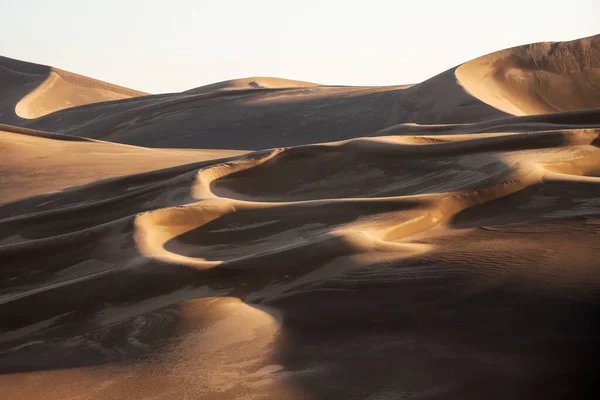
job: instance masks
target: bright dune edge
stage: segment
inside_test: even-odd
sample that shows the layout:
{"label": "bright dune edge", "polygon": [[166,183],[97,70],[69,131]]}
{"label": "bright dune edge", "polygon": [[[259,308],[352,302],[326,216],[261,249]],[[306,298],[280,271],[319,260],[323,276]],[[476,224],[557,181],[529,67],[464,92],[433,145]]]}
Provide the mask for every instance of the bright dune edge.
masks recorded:
{"label": "bright dune edge", "polygon": [[[598,138],[598,129],[582,129],[557,132],[539,132],[527,135],[511,134],[484,134],[469,138],[464,135],[445,135],[441,143],[414,144],[412,138],[403,136],[352,140],[316,146],[282,149],[243,156],[238,160],[214,164],[198,170],[192,192],[194,198],[204,200],[186,205],[146,212],[136,217],[136,242],[141,254],[175,264],[184,264],[202,270],[219,266],[235,268],[247,268],[247,261],[251,258],[262,259],[260,250],[252,249],[253,255],[242,254],[225,261],[210,261],[200,257],[191,257],[166,250],[165,243],[229,214],[261,209],[275,210],[281,207],[288,207],[290,212],[301,213],[314,207],[337,204],[341,207],[355,203],[383,204],[381,212],[386,214],[388,222],[382,226],[371,227],[369,223],[357,221],[345,226],[328,231],[320,241],[271,246],[264,254],[265,262],[280,262],[292,256],[298,258],[298,250],[306,246],[306,253],[327,251],[327,235],[334,235],[345,241],[358,253],[375,251],[411,253],[424,251],[428,248],[399,242],[404,238],[426,231],[466,209],[504,197],[547,179],[567,179],[582,180],[581,175],[600,172],[600,149],[590,145]],[[332,194],[323,193],[323,198],[299,201],[285,200],[285,189],[281,189],[281,200],[276,202],[263,199],[264,194],[247,194],[236,192],[234,183],[233,189],[224,189],[217,185],[220,181],[267,164],[267,169],[286,169],[286,154],[301,153],[304,158],[310,155],[318,158],[320,153],[341,151],[371,153],[379,157],[386,157],[386,153],[400,157],[404,153],[421,153],[424,157],[449,151],[448,155],[473,152],[478,149],[510,147],[526,149],[532,138],[528,135],[537,135],[541,141],[559,136],[571,146],[581,147],[581,156],[573,159],[568,151],[564,157],[559,150],[554,157],[546,154],[508,155],[505,162],[512,167],[510,174],[498,182],[471,190],[442,193],[392,197],[340,198]],[[408,203],[421,204],[409,212],[388,213],[386,203],[396,202],[401,209]],[[583,180],[600,184],[600,178],[590,177]],[[274,253],[283,258],[279,261],[270,259]],[[279,182],[266,175],[272,186]]]}
{"label": "bright dune edge", "polygon": [[456,78],[466,91],[480,100],[504,112],[517,116],[551,113],[594,108],[600,107],[600,35],[564,42],[543,42],[520,46],[488,54],[460,65],[455,72]]}
{"label": "bright dune edge", "polygon": [[[569,56],[584,45],[509,48],[506,62],[483,62],[449,71],[411,90],[352,89],[315,86],[278,90],[278,81],[236,80],[200,93],[141,97],[64,110],[40,119],[37,131],[0,124],[0,312],[5,318],[0,334],[0,386],[6,399],[132,398],[287,399],[369,397],[449,399],[576,397],[581,387],[596,382],[598,323],[600,276],[596,255],[600,252],[600,110],[582,110],[594,104],[595,70],[577,71],[594,53],[586,49],[584,59]],[[214,136],[230,148],[245,139],[258,151],[190,149],[194,139]],[[138,129],[140,146],[96,140]],[[9,102],[11,111],[24,86],[17,79]],[[542,72],[530,74],[531,65],[521,62],[532,54],[543,57],[533,59]],[[506,116],[467,94],[493,105],[520,116]],[[544,72],[555,64],[567,73],[555,76]],[[184,148],[166,149],[178,134]],[[348,141],[335,135],[340,131],[350,132]],[[545,84],[549,82],[561,95],[556,97]],[[279,145],[266,139],[281,134]],[[307,140],[304,146],[292,141],[299,136]],[[241,135],[226,136],[237,125]],[[523,79],[518,87],[511,79],[516,75]],[[463,116],[447,121],[441,114]]]}
{"label": "bright dune edge", "polygon": [[[514,115],[531,115],[600,107],[600,89],[594,83],[600,79],[600,35],[566,42],[543,42],[520,46],[492,53],[461,64],[455,70],[456,79],[467,92],[481,101],[504,112]],[[52,67],[45,80],[16,104],[15,113],[23,119],[35,119],[60,110],[83,105],[142,96],[146,93],[75,74]],[[185,94],[199,94],[232,90],[314,88],[324,86],[316,83],[270,77],[250,77],[224,81],[188,90]]]}
{"label": "bright dune edge", "polygon": [[15,107],[15,112],[20,118],[33,119],[64,109],[93,103],[123,99],[147,95],[146,93],[65,71],[55,68],[51,68],[48,77],[38,86],[19,101]]}

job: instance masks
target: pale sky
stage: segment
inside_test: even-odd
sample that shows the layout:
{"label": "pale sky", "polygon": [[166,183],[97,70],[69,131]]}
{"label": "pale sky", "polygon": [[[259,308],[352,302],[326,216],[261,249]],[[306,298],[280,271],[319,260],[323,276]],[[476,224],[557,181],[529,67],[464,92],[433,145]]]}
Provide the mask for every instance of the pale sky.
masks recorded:
{"label": "pale sky", "polygon": [[600,33],[600,0],[451,0],[319,0],[210,0],[0,0],[0,55],[53,66],[73,72],[152,93],[180,91],[223,80],[252,76],[270,76],[329,84],[358,85],[389,85],[419,82],[465,61],[496,50],[532,42],[569,40]]}

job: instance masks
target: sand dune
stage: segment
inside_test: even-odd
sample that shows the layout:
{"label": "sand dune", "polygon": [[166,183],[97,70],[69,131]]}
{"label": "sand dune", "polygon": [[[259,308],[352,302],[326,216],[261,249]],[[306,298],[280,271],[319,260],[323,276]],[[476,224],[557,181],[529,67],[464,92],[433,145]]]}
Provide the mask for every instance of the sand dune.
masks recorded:
{"label": "sand dune", "polygon": [[234,142],[236,148],[249,150],[335,141],[365,136],[376,131],[404,122],[431,123],[472,123],[501,117],[507,115],[489,106],[465,92],[456,80],[453,69],[417,85],[400,85],[385,87],[359,87],[325,86],[276,78],[249,78],[223,82],[185,92],[133,98],[110,102],[94,103],[62,110],[30,120],[0,120],[2,122],[29,128],[146,147],[191,148],[208,148],[229,149]]}
{"label": "sand dune", "polygon": [[597,84],[600,80],[600,35],[568,42],[538,43],[512,48],[487,55],[468,62],[456,69],[457,79],[466,90],[477,98],[498,109],[514,115],[525,115],[549,113],[600,107],[600,88]]}
{"label": "sand dune", "polygon": [[21,100],[15,107],[16,114],[23,118],[37,118],[66,108],[105,101],[116,100],[144,95],[145,93],[106,83],[53,68],[44,82]]}
{"label": "sand dune", "polygon": [[122,143],[152,147],[168,147],[229,148],[234,141],[240,149],[256,149],[327,142],[365,136],[376,131],[402,122],[441,123],[467,123],[500,117],[505,115],[469,95],[457,84],[452,71],[421,84],[387,87],[333,87],[323,86],[300,88],[231,90],[197,94],[175,94],[150,96],[65,110],[29,122],[23,126]]}
{"label": "sand dune", "polygon": [[[3,117],[2,122],[11,123],[19,120],[14,117],[30,119],[39,117],[68,108],[92,103],[129,98],[145,95],[146,93],[126,88],[51,67],[0,57],[0,80],[3,84],[2,94],[17,92],[17,98],[11,96],[2,100],[2,114],[8,114],[11,118]],[[10,107],[14,107],[12,113]]]}
{"label": "sand dune", "polygon": [[103,179],[160,169],[173,166],[237,155],[243,152],[231,150],[167,150],[142,148],[25,129],[0,124],[0,202],[6,202],[30,196],[51,192],[89,183]]}
{"label": "sand dune", "polygon": [[[419,399],[596,398],[600,325],[595,322],[600,308],[600,240],[600,109],[594,109],[595,65],[572,54],[597,43],[597,37],[555,45],[534,44],[474,60],[412,87],[371,88],[312,86],[279,81],[237,80],[183,93],[140,97],[75,107],[0,128],[0,386],[5,399],[147,399]],[[513,64],[539,68],[517,89],[508,78],[482,78],[494,64],[488,60],[516,55],[530,61]],[[561,74],[547,86],[540,78],[550,67],[567,63],[578,74]],[[4,106],[17,99],[17,82],[8,89]],[[192,144],[227,150],[194,150]]]}
{"label": "sand dune", "polygon": [[185,93],[193,94],[210,93],[208,92],[231,90],[241,90],[254,88],[257,89],[271,89],[294,88],[322,86],[315,83],[271,77],[250,77],[248,78],[234,79],[203,86],[186,91]]}

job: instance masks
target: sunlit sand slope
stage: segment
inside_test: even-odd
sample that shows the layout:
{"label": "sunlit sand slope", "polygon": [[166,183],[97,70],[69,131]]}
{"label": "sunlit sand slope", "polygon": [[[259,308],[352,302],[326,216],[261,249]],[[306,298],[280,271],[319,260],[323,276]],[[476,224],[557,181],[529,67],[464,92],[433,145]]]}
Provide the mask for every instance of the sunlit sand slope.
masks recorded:
{"label": "sunlit sand slope", "polygon": [[[599,246],[600,155],[598,129],[559,129],[522,133],[462,134],[393,136],[256,152],[220,161],[202,161],[162,170],[111,179],[7,203],[0,207],[1,311],[4,323],[0,343],[0,381],[6,398],[103,398],[124,396],[131,398],[244,398],[250,390],[255,399],[351,397],[353,393],[428,393],[429,398],[468,398],[549,394],[562,390],[577,394],[599,362],[586,350],[596,345],[597,327],[588,320],[598,308],[599,271],[594,265]],[[118,152],[92,168],[79,160],[72,149],[76,168],[110,172]],[[413,372],[418,363],[420,379],[407,381],[397,376]],[[123,150],[127,157],[144,157],[142,149]],[[69,143],[101,148],[112,145],[86,141]],[[150,150],[158,161],[172,151]],[[36,177],[22,175],[20,182],[36,182]],[[348,380],[349,373],[362,379]]]}
{"label": "sunlit sand slope", "polygon": [[87,104],[135,97],[145,95],[145,93],[83,76],[55,68],[16,60],[0,56],[0,81],[2,85],[0,93],[3,97],[0,101],[1,122],[8,123],[14,123],[22,118],[28,119],[37,118],[59,110]]}
{"label": "sunlit sand slope", "polygon": [[529,115],[600,107],[600,35],[567,42],[548,42],[525,45],[493,53],[468,62],[456,69],[456,76],[463,87],[474,96],[495,108],[514,115]]}
{"label": "sunlit sand slope", "polygon": [[[600,329],[600,109],[593,108],[598,84],[594,60],[572,54],[592,54],[597,38],[555,45],[538,44],[506,51],[496,64],[476,60],[410,87],[365,88],[292,85],[287,81],[234,81],[192,93],[146,96],[69,108],[0,129],[0,398],[5,399],[295,399],[457,399],[599,399]],[[15,99],[41,83],[15,77],[5,99]],[[495,68],[504,71],[492,79],[486,74]],[[521,87],[510,80],[522,76]]]}
{"label": "sunlit sand slope", "polygon": [[195,94],[206,93],[218,91],[252,89],[250,88],[265,89],[296,88],[321,86],[319,84],[301,81],[269,77],[251,77],[247,78],[229,80],[203,86],[186,91],[186,93]]}
{"label": "sunlit sand slope", "polygon": [[77,185],[87,184],[102,179],[161,169],[168,167],[237,155],[244,152],[229,150],[173,150],[151,149],[110,143],[58,134],[31,130],[0,124],[0,202],[6,202],[29,196],[65,189]]}

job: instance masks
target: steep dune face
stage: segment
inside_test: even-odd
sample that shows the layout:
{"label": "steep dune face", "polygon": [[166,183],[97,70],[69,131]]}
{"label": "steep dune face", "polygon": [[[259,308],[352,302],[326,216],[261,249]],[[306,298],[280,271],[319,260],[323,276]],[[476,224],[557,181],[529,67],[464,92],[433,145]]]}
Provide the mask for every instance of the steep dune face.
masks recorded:
{"label": "steep dune face", "polygon": [[8,124],[17,124],[20,119],[15,112],[16,105],[29,93],[33,91],[47,79],[51,72],[51,68],[46,66],[16,60],[0,56],[0,122]]}
{"label": "steep dune face", "polygon": [[472,97],[459,86],[451,70],[418,85],[381,87],[333,87],[323,86],[271,89],[257,88],[218,91],[196,94],[187,93],[149,96],[108,103],[94,104],[65,110],[27,122],[28,127],[141,146],[166,147],[230,148],[232,142],[240,149],[257,149],[328,142],[365,136],[384,128],[404,122],[433,123],[468,123],[501,117],[505,114]]}
{"label": "steep dune face", "polygon": [[[220,84],[206,91],[141,97],[70,108],[22,123],[47,130],[0,125],[0,389],[2,399],[258,399],[370,399],[477,400],[598,398],[600,284],[600,109],[588,109],[595,95],[596,75],[590,72],[575,83],[556,84],[561,96],[542,84],[523,81],[528,91],[506,90],[516,96],[497,105],[548,104],[555,98],[571,111],[521,116],[510,115],[466,92],[460,66],[412,87],[251,87],[254,80]],[[50,71],[35,68],[16,75],[6,91],[14,99],[42,82]],[[117,142],[182,148],[178,149],[138,147],[89,138],[106,138]],[[258,151],[183,149],[194,145]],[[483,94],[490,95],[490,83],[484,79]]]}
{"label": "steep dune face", "polygon": [[145,93],[72,73],[51,67],[0,57],[0,78],[3,98],[0,107],[2,114],[1,123],[16,123],[19,118],[32,119],[63,109],[92,103],[130,98],[145,95]]}
{"label": "steep dune face", "polygon": [[31,127],[130,144],[154,147],[196,147],[227,148],[232,141],[245,150],[342,140],[369,135],[403,123],[432,124],[459,124],[491,121],[513,115],[543,114],[600,107],[600,35],[571,42],[533,44],[497,52],[468,62],[419,84],[393,87],[330,87],[273,78],[250,78],[223,82],[178,94],[165,95],[72,109],[30,122]]}
{"label": "steep dune face", "polygon": [[463,87],[474,96],[495,108],[514,115],[525,115],[549,113],[600,107],[600,35],[567,42],[553,42],[537,43],[496,52],[465,63],[456,69],[456,76]]}
{"label": "steep dune face", "polygon": [[[520,115],[550,113],[599,107],[600,103],[599,76],[599,35],[575,41],[556,43],[538,43],[497,52],[468,62],[419,84],[388,87],[329,87],[311,83],[274,78],[246,78],[216,83],[178,94],[159,95],[98,104],[94,102],[136,96],[141,93],[55,70],[45,71],[44,82],[39,82],[39,72],[35,89],[14,102],[19,116],[37,117],[30,121],[15,120],[4,115],[0,116],[0,122],[141,146],[158,147],[228,148],[233,141],[238,148],[255,149],[333,141],[365,136],[402,123],[433,124],[458,124],[491,121],[511,114]],[[66,107],[89,104],[83,107],[69,108],[44,117],[44,113]]]}
{"label": "steep dune face", "polygon": [[[489,106],[465,92],[457,82],[452,69],[417,85],[403,85],[384,87],[352,87],[324,86],[312,83],[275,78],[254,77],[221,82],[179,93],[137,97],[142,93],[52,69],[46,72],[45,80],[14,102],[18,115],[32,119],[26,120],[16,117],[0,116],[0,122],[37,129],[139,146],[183,148],[187,147],[228,149],[234,141],[238,149],[256,149],[327,142],[365,136],[387,127],[406,122],[427,123],[471,123],[502,117],[504,113]],[[103,102],[112,98],[122,100]]]}
{"label": "steep dune face", "polygon": [[15,111],[19,117],[31,119],[46,115],[67,108],[94,103],[142,96],[146,93],[111,84],[53,68],[47,78],[36,88],[17,103]]}

